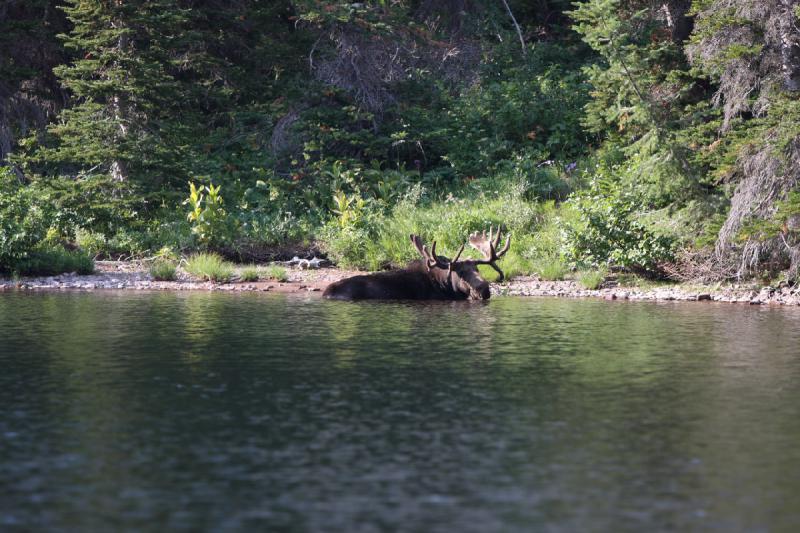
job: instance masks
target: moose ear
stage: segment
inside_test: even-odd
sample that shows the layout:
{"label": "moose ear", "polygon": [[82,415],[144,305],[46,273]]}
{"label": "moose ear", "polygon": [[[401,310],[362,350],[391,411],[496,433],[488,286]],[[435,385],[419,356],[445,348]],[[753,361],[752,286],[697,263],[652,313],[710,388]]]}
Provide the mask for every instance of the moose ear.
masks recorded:
{"label": "moose ear", "polygon": [[410,237],[411,241],[422,257],[426,270],[430,271],[431,267],[437,262],[432,258],[432,254],[423,243],[421,238],[417,235],[411,234]]}
{"label": "moose ear", "polygon": [[411,234],[410,237],[412,243],[421,255],[427,260],[428,256],[427,251],[424,249],[422,241],[420,237],[414,234]]}

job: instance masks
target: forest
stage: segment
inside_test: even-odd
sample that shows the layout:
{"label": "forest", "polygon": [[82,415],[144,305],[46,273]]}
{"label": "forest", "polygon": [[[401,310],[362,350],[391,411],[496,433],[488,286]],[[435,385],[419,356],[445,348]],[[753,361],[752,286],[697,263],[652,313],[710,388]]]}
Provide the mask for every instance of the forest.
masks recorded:
{"label": "forest", "polygon": [[441,250],[453,252],[471,232],[499,226],[515,238],[504,264],[506,275],[533,274],[555,280],[576,272],[625,271],[644,277],[696,282],[749,279],[797,281],[800,260],[800,1],[794,0],[320,0],[4,0],[0,12],[0,272],[28,275],[90,269],[93,258],[157,258],[170,262],[197,251],[214,252],[237,262],[261,262],[306,254],[323,255],[342,267],[377,270],[399,266],[415,256],[408,234],[437,239]]}

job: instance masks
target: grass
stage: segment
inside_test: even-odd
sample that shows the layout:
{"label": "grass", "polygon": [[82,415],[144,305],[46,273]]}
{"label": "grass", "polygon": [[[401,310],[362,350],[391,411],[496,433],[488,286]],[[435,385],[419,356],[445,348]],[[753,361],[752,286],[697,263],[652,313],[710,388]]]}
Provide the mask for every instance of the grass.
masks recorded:
{"label": "grass", "polygon": [[599,288],[604,281],[606,276],[606,272],[598,270],[586,270],[578,273],[577,280],[580,285],[589,290],[595,290]]}
{"label": "grass", "polygon": [[[505,234],[512,233],[512,243],[508,253],[498,263],[507,279],[536,272],[544,279],[562,279],[570,270],[561,258],[564,229],[577,224],[578,212],[569,205],[538,201],[526,197],[523,189],[509,182],[504,192],[493,194],[479,194],[464,198],[430,199],[420,188],[414,188],[390,210],[375,210],[365,214],[358,222],[343,228],[337,222],[324,227],[320,236],[322,246],[333,262],[341,267],[374,270],[403,267],[410,261],[418,258],[418,254],[409,241],[409,234],[419,234],[429,245],[435,238],[438,254],[450,257],[466,242],[470,233],[503,226]],[[496,281],[496,273],[490,268],[481,268],[481,274],[489,281]],[[478,258],[479,254],[467,246],[461,259]]]}
{"label": "grass", "polygon": [[239,275],[239,279],[243,282],[255,282],[259,280],[260,276],[259,269],[254,265],[249,265],[242,269]]}
{"label": "grass", "polygon": [[[418,254],[409,241],[409,234],[419,234],[427,243],[437,240],[437,252],[441,255],[452,256],[474,231],[482,231],[494,227],[502,226],[516,237],[532,232],[541,214],[539,204],[525,200],[520,191],[512,190],[503,195],[492,197],[481,195],[473,198],[430,201],[419,188],[413,188],[391,211],[375,210],[363,216],[358,223],[342,228],[338,223],[326,225],[321,235],[324,248],[334,262],[341,267],[377,270],[390,266],[403,268],[410,260],[418,259]],[[468,246],[461,258],[478,257]],[[513,243],[506,262],[517,248]]]}
{"label": "grass", "polygon": [[644,277],[634,273],[621,273],[617,275],[618,285],[622,287],[635,288],[645,290],[650,290],[662,287],[667,287],[676,285],[676,282],[669,280],[655,280]]}
{"label": "grass", "polygon": [[32,251],[28,257],[18,262],[13,269],[18,275],[33,276],[46,276],[74,272],[81,275],[85,275],[94,273],[94,260],[84,252],[77,250],[68,250],[58,247],[52,248],[42,248]]}
{"label": "grass", "polygon": [[211,253],[199,253],[189,257],[186,262],[184,269],[193,276],[202,280],[209,280],[217,282],[226,282],[230,281],[234,273],[234,268],[232,264],[223,260],[223,258],[217,254]]}
{"label": "grass", "polygon": [[270,265],[264,268],[264,273],[267,278],[275,280],[280,282],[284,282],[288,281],[288,274],[286,269],[280,266],[274,265]]}
{"label": "grass", "polygon": [[152,278],[157,281],[175,281],[177,278],[177,270],[175,264],[169,261],[163,260],[156,260],[150,267],[149,272]]}
{"label": "grass", "polygon": [[563,280],[569,271],[568,265],[559,257],[543,257],[534,262],[533,269],[539,276],[542,280],[549,281],[556,281]]}

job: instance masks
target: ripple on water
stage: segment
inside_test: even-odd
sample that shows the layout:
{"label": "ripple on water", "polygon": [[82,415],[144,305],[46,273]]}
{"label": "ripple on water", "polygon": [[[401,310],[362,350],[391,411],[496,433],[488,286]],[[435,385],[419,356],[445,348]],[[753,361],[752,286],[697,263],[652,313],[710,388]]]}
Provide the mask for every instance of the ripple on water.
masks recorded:
{"label": "ripple on water", "polygon": [[498,298],[486,303],[340,303],[305,297],[216,293],[94,294],[0,294],[0,494],[0,525],[21,529],[224,530],[277,529],[364,531],[395,529],[435,531],[624,530],[659,529],[790,530],[800,526],[800,512],[792,503],[799,495],[800,439],[800,310],[704,305]]}

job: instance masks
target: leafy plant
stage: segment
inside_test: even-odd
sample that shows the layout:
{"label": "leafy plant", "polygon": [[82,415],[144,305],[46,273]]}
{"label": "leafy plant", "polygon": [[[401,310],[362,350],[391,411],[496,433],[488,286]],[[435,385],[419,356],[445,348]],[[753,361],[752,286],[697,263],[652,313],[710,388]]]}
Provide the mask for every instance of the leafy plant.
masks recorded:
{"label": "leafy plant", "polygon": [[231,222],[228,218],[224,207],[223,198],[220,193],[221,185],[215,187],[213,183],[206,186],[197,187],[194,183],[190,182],[190,193],[188,198],[184,201],[184,205],[189,205],[190,209],[187,218],[192,225],[192,232],[203,246],[222,245],[229,241],[231,234]]}
{"label": "leafy plant", "polygon": [[337,190],[333,196],[334,206],[332,210],[336,216],[337,214],[339,226],[342,228],[353,226],[361,219],[365,206],[365,201],[360,195],[348,195],[341,190]]}
{"label": "leafy plant", "polygon": [[673,240],[666,236],[657,236],[641,222],[637,220],[637,213],[641,206],[641,200],[630,191],[611,188],[603,192],[596,183],[590,191],[575,196],[570,200],[576,207],[580,217],[578,226],[568,227],[566,234],[566,250],[569,257],[579,266],[588,266],[595,267],[608,265],[654,273],[659,273],[659,263],[672,260]]}

